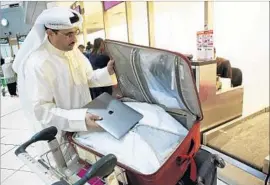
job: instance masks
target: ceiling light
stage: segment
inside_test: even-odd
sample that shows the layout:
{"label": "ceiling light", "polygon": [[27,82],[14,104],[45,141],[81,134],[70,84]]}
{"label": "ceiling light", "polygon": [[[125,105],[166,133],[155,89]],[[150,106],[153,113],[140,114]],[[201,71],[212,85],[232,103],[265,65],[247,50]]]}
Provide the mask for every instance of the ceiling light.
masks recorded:
{"label": "ceiling light", "polygon": [[8,20],[4,18],[2,18],[1,21],[1,25],[5,27],[8,25]]}

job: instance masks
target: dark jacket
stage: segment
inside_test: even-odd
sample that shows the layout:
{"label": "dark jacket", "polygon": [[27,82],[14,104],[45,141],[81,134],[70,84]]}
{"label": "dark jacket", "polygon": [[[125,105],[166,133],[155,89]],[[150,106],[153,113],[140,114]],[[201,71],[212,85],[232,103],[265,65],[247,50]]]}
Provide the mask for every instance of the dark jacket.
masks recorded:
{"label": "dark jacket", "polygon": [[223,78],[231,78],[232,80],[232,70],[231,65],[229,60],[218,57],[216,58],[217,64],[217,75]]}
{"label": "dark jacket", "polygon": [[[94,70],[99,69],[106,67],[110,59],[107,55],[99,54],[90,54],[88,58]],[[90,92],[92,97],[92,99],[94,99],[103,93],[106,92],[111,95],[113,91],[112,86],[106,86],[108,87],[104,87],[90,88]]]}
{"label": "dark jacket", "polygon": [[3,59],[1,56],[1,67],[5,62],[4,57]]}

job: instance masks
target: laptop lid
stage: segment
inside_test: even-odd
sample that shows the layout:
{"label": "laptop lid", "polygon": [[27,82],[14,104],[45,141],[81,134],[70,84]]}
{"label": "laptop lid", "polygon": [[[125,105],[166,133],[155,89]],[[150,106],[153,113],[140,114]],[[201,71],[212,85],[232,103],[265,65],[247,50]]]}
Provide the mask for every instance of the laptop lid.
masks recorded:
{"label": "laptop lid", "polygon": [[84,108],[88,108],[87,112],[101,117],[104,119],[100,120],[97,120],[96,123],[113,136],[118,139],[120,139],[132,129],[143,117],[143,115],[133,109],[120,101],[114,98],[110,95],[107,93],[103,93],[84,107]]}

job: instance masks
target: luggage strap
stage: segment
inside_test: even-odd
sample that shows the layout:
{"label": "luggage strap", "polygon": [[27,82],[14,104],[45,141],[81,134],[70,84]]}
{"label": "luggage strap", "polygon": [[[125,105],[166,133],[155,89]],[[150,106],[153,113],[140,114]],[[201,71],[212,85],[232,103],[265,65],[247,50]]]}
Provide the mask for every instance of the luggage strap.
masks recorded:
{"label": "luggage strap", "polygon": [[194,182],[196,182],[197,178],[197,170],[196,163],[193,157],[195,156],[196,152],[196,140],[192,139],[191,142],[190,147],[188,153],[189,154],[183,154],[178,156],[183,159],[185,160],[183,161],[190,161],[190,179]]}
{"label": "luggage strap", "polygon": [[191,155],[179,155],[179,157],[185,160],[189,160],[190,162],[190,179],[194,182],[196,181],[197,177],[197,169],[195,161],[193,157],[193,153],[189,154]]}

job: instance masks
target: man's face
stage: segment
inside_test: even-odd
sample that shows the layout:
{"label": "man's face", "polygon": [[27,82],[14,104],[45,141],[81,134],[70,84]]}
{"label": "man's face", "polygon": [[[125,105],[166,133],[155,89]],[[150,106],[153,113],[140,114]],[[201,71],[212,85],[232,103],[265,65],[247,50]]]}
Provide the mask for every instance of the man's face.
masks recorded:
{"label": "man's face", "polygon": [[79,29],[77,28],[74,28],[70,29],[60,30],[55,32],[51,30],[48,30],[47,33],[52,44],[58,49],[64,51],[69,51],[73,50],[74,47],[76,42],[77,42],[77,38],[76,37],[79,33]]}

